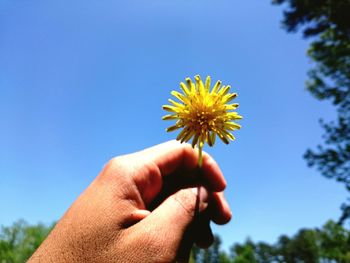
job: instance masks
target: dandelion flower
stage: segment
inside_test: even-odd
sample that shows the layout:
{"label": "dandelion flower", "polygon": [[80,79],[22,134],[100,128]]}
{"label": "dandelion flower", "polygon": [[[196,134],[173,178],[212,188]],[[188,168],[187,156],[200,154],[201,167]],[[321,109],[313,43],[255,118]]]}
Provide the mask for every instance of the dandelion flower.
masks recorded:
{"label": "dandelion flower", "polygon": [[229,93],[230,86],[221,86],[221,81],[217,81],[210,91],[211,79],[208,75],[204,84],[199,75],[196,75],[194,84],[190,78],[186,78],[186,84],[182,82],[180,84],[183,94],[173,90],[171,93],[179,101],[169,100],[172,105],[164,105],[163,109],[172,113],[164,116],[162,120],[176,120],[176,124],[167,128],[168,133],[182,128],[176,139],[181,142],[188,142],[192,138],[192,147],[198,146],[199,156],[198,164],[201,168],[202,162],[202,149],[205,143],[212,147],[214,144],[217,135],[227,145],[231,139],[232,141],[236,138],[230,132],[238,129],[242,126],[232,121],[242,119],[242,117],[236,112],[232,112],[239,106],[237,102],[229,104],[237,95],[237,93]]}

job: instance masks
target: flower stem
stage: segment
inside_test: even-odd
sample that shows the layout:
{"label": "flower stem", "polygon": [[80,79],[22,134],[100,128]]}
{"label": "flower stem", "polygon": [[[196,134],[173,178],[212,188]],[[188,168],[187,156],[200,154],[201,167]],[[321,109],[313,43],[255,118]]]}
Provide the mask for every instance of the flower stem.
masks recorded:
{"label": "flower stem", "polygon": [[198,167],[201,168],[202,168],[203,159],[202,154],[203,143],[200,142],[198,146],[198,155],[199,153],[198,162]]}

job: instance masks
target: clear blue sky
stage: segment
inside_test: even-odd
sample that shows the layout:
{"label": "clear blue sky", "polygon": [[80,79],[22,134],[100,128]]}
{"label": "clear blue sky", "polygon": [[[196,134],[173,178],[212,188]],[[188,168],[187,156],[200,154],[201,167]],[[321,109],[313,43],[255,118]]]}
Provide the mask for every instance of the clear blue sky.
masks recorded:
{"label": "clear blue sky", "polygon": [[316,101],[305,89],[306,72],[312,65],[306,54],[308,43],[298,35],[289,35],[281,29],[282,8],[270,5],[270,1],[195,0],[63,1],[36,1],[2,0],[0,4],[0,185],[0,224],[8,225],[21,217],[33,224],[39,221],[49,223],[59,218],[81,192],[85,189],[111,157],[139,150],[174,138],[175,134],[166,133],[165,128],[170,124],[161,120],[163,113],[161,106],[167,103],[171,90],[178,89],[178,83],[188,76],[211,74],[213,80],[220,79],[239,94],[240,112],[244,117],[242,130],[236,133],[237,140],[228,146],[218,143],[214,149],[205,149],[213,155],[221,167],[228,181],[226,194],[234,214],[233,220],[226,226],[213,227],[223,237],[225,248],[250,236],[254,241],[263,240],[273,243],[281,233],[292,234],[302,227],[319,227],[330,218],[336,219],[340,214],[339,207],[347,194],[341,185],[326,179],[307,167],[302,155],[308,147],[315,147],[321,140],[322,130],[317,122],[320,117],[330,121],[336,114],[329,103]]}

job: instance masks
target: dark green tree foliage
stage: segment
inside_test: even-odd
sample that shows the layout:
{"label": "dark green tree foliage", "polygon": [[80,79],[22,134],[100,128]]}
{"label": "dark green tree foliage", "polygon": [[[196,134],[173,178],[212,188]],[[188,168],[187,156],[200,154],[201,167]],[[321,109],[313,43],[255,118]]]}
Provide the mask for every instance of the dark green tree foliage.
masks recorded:
{"label": "dark green tree foliage", "polygon": [[281,237],[277,245],[277,249],[274,251],[275,255],[275,258],[282,258],[283,260],[282,262],[292,263],[293,262],[319,262],[320,255],[319,252],[320,249],[318,245],[318,235],[316,231],[312,230],[300,230],[297,235],[294,236],[294,238],[290,239],[285,236]]}
{"label": "dark green tree foliage", "polygon": [[[287,4],[288,6],[284,13],[283,25],[288,32],[294,32],[302,28],[304,37],[313,39],[309,49],[308,54],[315,64],[314,68],[309,71],[309,78],[307,82],[307,88],[314,96],[321,100],[330,100],[336,108],[337,112],[337,120],[329,123],[320,122],[324,129],[324,144],[318,146],[318,150],[309,150],[305,153],[305,157],[310,166],[316,166],[319,171],[325,176],[336,180],[344,184],[348,191],[350,191],[350,0],[274,0],[273,4]],[[342,204],[343,214],[341,222],[350,217],[350,204]]]}
{"label": "dark green tree foliage", "polygon": [[287,263],[350,263],[350,231],[333,221],[329,221],[320,229],[301,229],[297,234],[292,237],[282,235],[275,244],[270,245],[264,242],[259,242],[255,243],[249,239],[245,242],[241,244],[235,244],[230,248],[230,256],[220,250],[220,242],[217,242],[214,249],[204,250],[200,250],[196,248],[195,256],[192,262],[201,263],[208,262],[231,263],[272,263],[270,262]]}
{"label": "dark green tree foliage", "polygon": [[226,254],[220,249],[221,243],[222,242],[219,236],[215,234],[213,244],[207,249],[199,249],[198,247],[194,246],[192,250],[192,255],[193,261],[197,263],[201,262],[202,263],[227,263],[231,262]]}
{"label": "dark green tree foliage", "polygon": [[332,221],[329,221],[324,225],[322,229],[302,229],[294,236],[290,238],[284,235],[281,236],[276,244],[270,245],[263,242],[259,242],[255,244],[249,240],[242,244],[236,244],[231,249],[231,262],[247,262],[268,263],[272,262],[291,263],[303,262],[308,263],[331,262],[346,263],[350,263],[350,231],[347,230],[340,225]]}
{"label": "dark green tree foliage", "polygon": [[258,262],[256,258],[255,251],[255,244],[249,239],[243,244],[235,244],[231,249],[231,253],[233,260],[232,262],[235,263],[256,263]]}
{"label": "dark green tree foliage", "polygon": [[51,230],[52,226],[48,227],[42,224],[32,225],[33,226],[28,225],[25,221],[19,220],[9,227],[2,227],[0,233],[0,263],[21,263],[26,261],[34,252],[39,246]]}
{"label": "dark green tree foliage", "polygon": [[331,221],[330,221],[323,227],[323,231],[319,232],[319,239],[321,240],[320,249],[320,254],[321,258],[325,258],[330,259],[336,262],[350,262],[350,232]]}
{"label": "dark green tree foliage", "polygon": [[257,262],[267,263],[276,261],[276,248],[264,242],[258,242],[255,246],[255,254]]}

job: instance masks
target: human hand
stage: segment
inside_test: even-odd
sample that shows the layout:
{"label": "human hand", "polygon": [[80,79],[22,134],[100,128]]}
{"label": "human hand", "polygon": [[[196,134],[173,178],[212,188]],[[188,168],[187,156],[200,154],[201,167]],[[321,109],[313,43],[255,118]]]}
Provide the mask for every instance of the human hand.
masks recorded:
{"label": "human hand", "polygon": [[225,180],[216,162],[206,153],[203,157],[203,165],[200,173],[197,167],[197,152],[188,145],[170,141],[139,152],[114,158],[105,167],[92,183],[78,198],[68,210],[47,238],[28,262],[164,262],[187,261],[193,242],[202,247],[208,247],[214,239],[209,224],[211,220],[219,224],[227,223],[231,217],[231,213],[222,192],[226,185]]}

